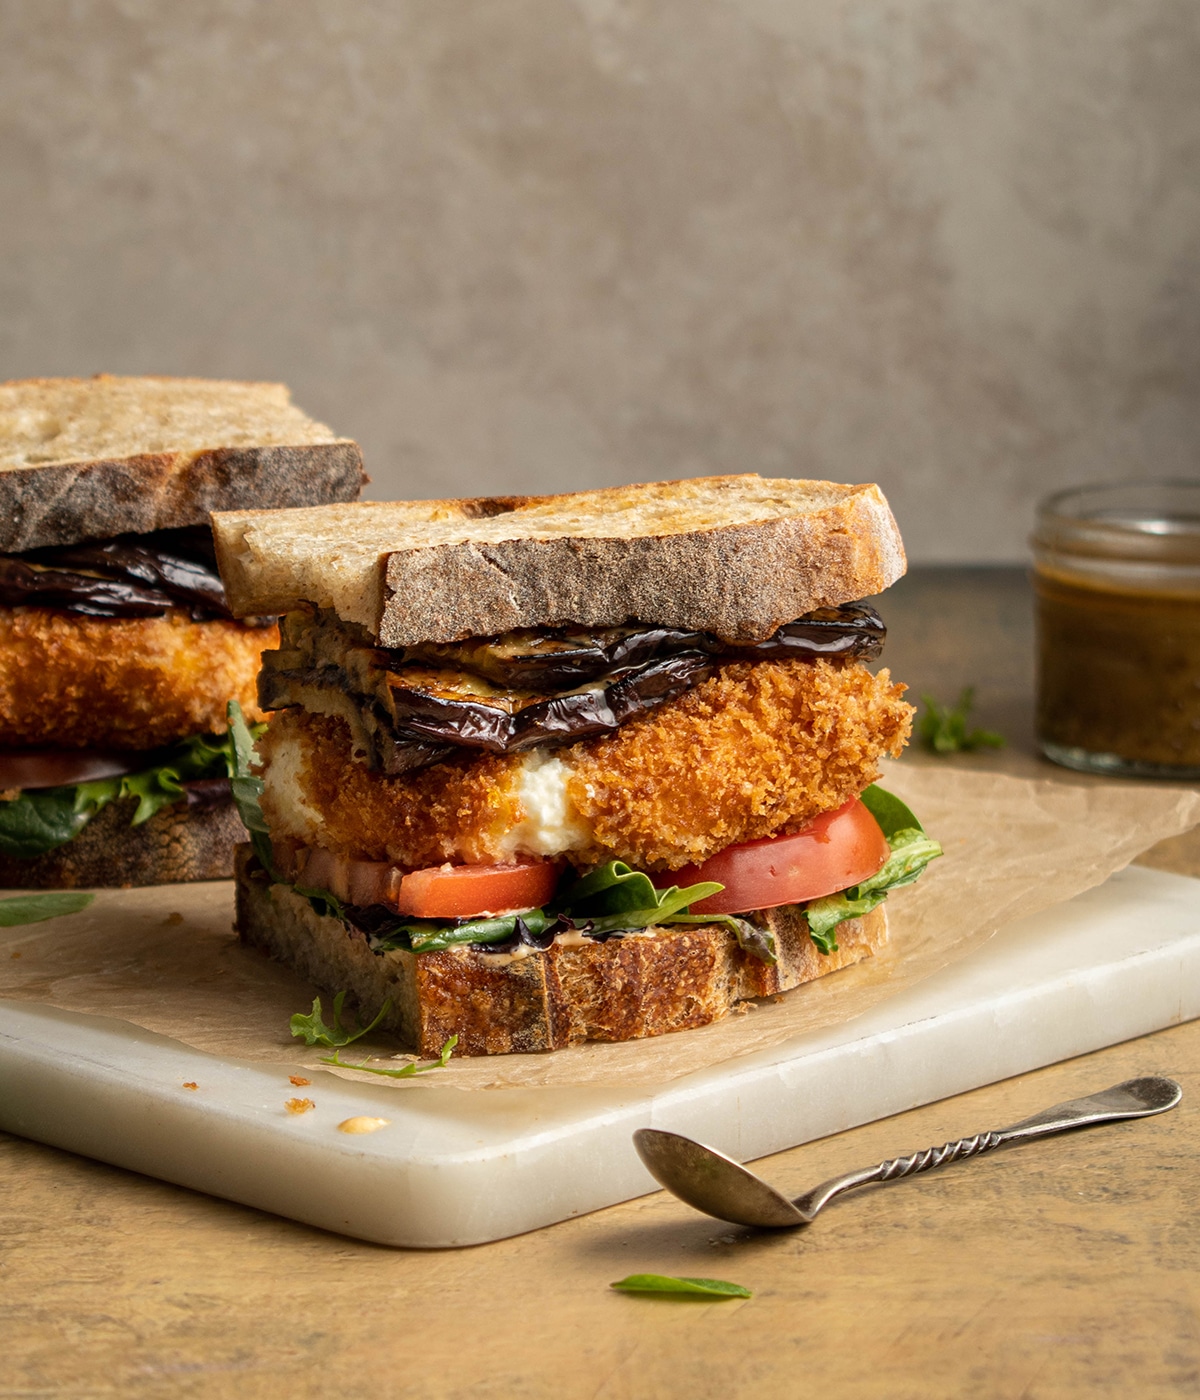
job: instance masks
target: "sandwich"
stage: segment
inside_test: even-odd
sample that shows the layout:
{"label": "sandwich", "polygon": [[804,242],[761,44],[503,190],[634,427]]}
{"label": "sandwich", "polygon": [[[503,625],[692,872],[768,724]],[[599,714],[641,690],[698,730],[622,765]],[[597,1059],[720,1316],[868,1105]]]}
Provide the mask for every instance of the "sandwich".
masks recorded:
{"label": "sandwich", "polygon": [[356,499],[363,480],[360,449],[295,408],[284,385],[103,376],[87,379],[41,379],[0,384],[0,886],[34,888],[131,885],[229,877],[242,828],[229,792],[232,755],[226,717],[229,698],[240,699],[252,724],[262,719],[254,694],[261,653],[279,640],[274,616],[233,618],[216,565],[208,514],[215,509],[315,505]]}
{"label": "sandwich", "polygon": [[886,670],[872,671],[885,628],[865,599],[901,575],[905,558],[893,517],[877,487],[733,476],[549,496],[359,505],[213,516],[218,562],[235,615],[281,614],[281,646],[264,654],[258,704],[272,716],[251,765],[247,733],[236,787],[254,840],[238,856],[236,922],[242,938],[332,992],[345,994],[422,1055],[436,1054],[451,1035],[464,1055],[549,1050],[588,1040],[624,1040],[704,1025],[751,998],[774,995],[870,956],[888,936],[883,898],[940,852],[905,805],[876,785],[882,755],[900,753],[913,713]]}

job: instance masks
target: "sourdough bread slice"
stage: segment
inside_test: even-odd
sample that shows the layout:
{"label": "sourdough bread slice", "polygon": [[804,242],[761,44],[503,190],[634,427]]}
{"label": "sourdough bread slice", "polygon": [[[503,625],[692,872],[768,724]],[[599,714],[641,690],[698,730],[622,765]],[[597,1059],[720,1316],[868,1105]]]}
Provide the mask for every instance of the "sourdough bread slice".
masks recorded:
{"label": "sourdough bread slice", "polygon": [[109,803],[74,839],[37,857],[22,859],[0,855],[0,888],[19,889],[113,888],[227,879],[233,874],[235,849],[246,833],[226,785],[215,798],[208,790],[219,784],[191,784],[191,800],[162,808],[141,826],[130,826],[139,801],[133,797]]}
{"label": "sourdough bread slice", "polygon": [[295,408],[285,385],[177,378],[100,376],[84,379],[34,379],[0,384],[0,550],[8,552],[204,523],[213,510],[310,506],[356,499],[364,480],[360,449]]}
{"label": "sourdough bread slice", "polygon": [[742,475],[619,487],[564,495],[348,505],[272,513],[248,511],[216,515],[213,524],[220,567],[235,615],[280,614],[307,603],[334,610],[344,621],[360,624],[385,647],[448,641],[564,622],[593,626],[620,625],[634,619],[746,640],[765,638],[783,624],[814,609],[877,594],[903,574],[906,561],[896,524],[879,488]]}
{"label": "sourdough bread slice", "polygon": [[457,1055],[476,1055],[553,1050],[588,1041],[625,1041],[706,1025],[727,1015],[740,1001],[782,992],[865,959],[887,942],[885,909],[838,926],[839,951],[823,956],[812,943],[803,916],[793,909],[772,910],[767,917],[776,941],[778,963],[770,965],[743,951],[732,933],[723,925],[667,926],[648,936],[569,946],[555,944],[546,952],[512,960],[466,947],[416,955],[404,951],[373,954],[363,935],[334,917],[320,915],[289,887],[271,882],[245,846],[237,858],[237,927],[241,938],[330,992],[347,991],[356,1000],[361,1017],[372,1019],[389,999],[392,1006],[382,1023],[421,1056],[436,1057],[450,1035],[458,1035]]}

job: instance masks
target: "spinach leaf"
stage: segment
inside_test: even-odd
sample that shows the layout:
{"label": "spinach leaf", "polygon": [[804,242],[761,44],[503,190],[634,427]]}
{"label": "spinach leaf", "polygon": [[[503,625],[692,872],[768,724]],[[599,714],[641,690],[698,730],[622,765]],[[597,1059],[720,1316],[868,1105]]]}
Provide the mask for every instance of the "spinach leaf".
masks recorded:
{"label": "spinach leaf", "polygon": [[670,1276],[655,1274],[635,1274],[610,1284],[611,1288],[624,1292],[684,1296],[713,1299],[748,1298],[753,1296],[751,1291],[739,1285],[721,1280]]}
{"label": "spinach leaf", "polygon": [[341,1012],[347,993],[343,990],[335,995],[333,1003],[333,1027],[326,1025],[323,1019],[323,1009],[320,997],[314,999],[311,1013],[296,1013],[290,1019],[291,1034],[295,1037],[302,1037],[308,1046],[319,1045],[326,1048],[335,1048],[352,1043],[374,1029],[388,1012],[392,1004],[390,1000],[386,1001],[375,1018],[365,1026],[356,1017],[356,1028],[352,1030],[342,1025]]}
{"label": "spinach leaf", "polygon": [[861,800],[879,825],[886,839],[890,841],[900,832],[908,830],[924,831],[921,824],[909,808],[898,797],[873,783],[861,795]]}
{"label": "spinach leaf", "polygon": [[418,1062],[412,1062],[399,1069],[389,1069],[371,1066],[365,1061],[358,1064],[351,1064],[341,1060],[337,1050],[332,1057],[322,1057],[322,1063],[397,1079],[411,1078],[438,1068],[445,1068],[458,1042],[458,1037],[455,1033],[443,1045],[439,1056],[436,1060],[423,1065]]}
{"label": "spinach leaf", "polygon": [[68,842],[81,831],[94,812],[77,812],[75,804],[76,789],[68,787],[23,792],[17,798],[0,802],[0,852],[9,857],[31,859]]}
{"label": "spinach leaf", "polygon": [[22,895],[0,900],[0,927],[11,927],[45,921],[50,919],[80,912],[91,904],[95,898],[94,894],[70,891]]}

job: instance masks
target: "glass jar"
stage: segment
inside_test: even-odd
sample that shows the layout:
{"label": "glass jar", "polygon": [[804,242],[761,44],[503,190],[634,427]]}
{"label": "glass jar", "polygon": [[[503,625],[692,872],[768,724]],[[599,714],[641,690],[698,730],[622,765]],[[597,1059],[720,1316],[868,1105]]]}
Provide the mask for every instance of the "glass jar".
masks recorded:
{"label": "glass jar", "polygon": [[1038,644],[1038,743],[1047,758],[1073,769],[1110,774],[1181,779],[1200,779],[1200,482],[1151,482],[1077,488],[1056,494],[1040,504],[1034,546]]}

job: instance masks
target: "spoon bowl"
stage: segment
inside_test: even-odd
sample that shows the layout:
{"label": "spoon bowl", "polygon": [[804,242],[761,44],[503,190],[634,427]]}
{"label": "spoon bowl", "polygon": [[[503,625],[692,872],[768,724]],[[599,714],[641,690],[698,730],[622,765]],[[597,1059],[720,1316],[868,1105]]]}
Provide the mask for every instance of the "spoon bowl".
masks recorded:
{"label": "spoon bowl", "polygon": [[1183,1093],[1177,1082],[1157,1075],[1131,1079],[1086,1097],[1058,1104],[1016,1124],[832,1178],[791,1201],[736,1160],[680,1134],[658,1129],[642,1128],[633,1133],[635,1147],[644,1164],[658,1183],[699,1211],[729,1222],[760,1228],[792,1228],[809,1224],[833,1197],[866,1184],[891,1182],[1007,1145],[1099,1123],[1152,1116],[1175,1107]]}

